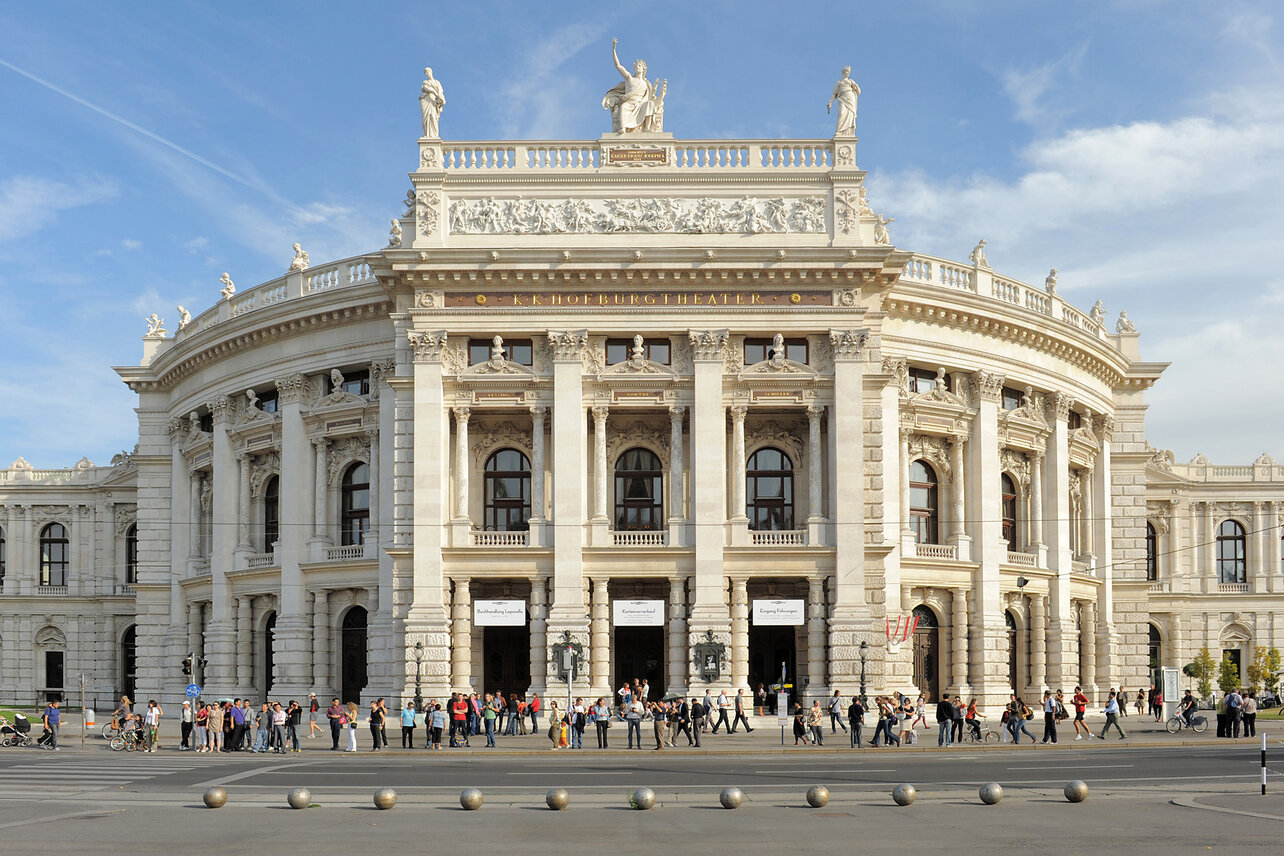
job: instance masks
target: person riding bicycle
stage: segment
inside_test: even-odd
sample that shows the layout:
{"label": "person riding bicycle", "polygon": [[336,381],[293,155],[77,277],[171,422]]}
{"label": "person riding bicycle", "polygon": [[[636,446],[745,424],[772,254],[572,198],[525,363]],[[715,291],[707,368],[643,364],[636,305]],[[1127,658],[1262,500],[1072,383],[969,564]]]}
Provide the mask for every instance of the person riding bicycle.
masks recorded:
{"label": "person riding bicycle", "polygon": [[1186,690],[1184,697],[1180,700],[1178,713],[1183,719],[1187,727],[1193,727],[1193,718],[1197,710],[1197,701],[1193,696],[1191,690]]}

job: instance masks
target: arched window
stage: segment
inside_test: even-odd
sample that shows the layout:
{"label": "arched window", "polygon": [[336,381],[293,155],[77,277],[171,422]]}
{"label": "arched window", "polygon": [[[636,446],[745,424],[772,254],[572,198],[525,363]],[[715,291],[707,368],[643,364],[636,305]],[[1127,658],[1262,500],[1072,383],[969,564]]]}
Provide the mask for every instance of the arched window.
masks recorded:
{"label": "arched window", "polygon": [[916,542],[926,544],[938,544],[939,522],[938,491],[938,479],[934,469],[920,459],[911,463],[909,476],[910,502],[910,528],[914,533]]}
{"label": "arched window", "polygon": [[504,449],[496,452],[487,459],[484,470],[484,529],[496,531],[524,531],[528,529],[531,512],[531,467],[528,459],[522,452],[512,449]]}
{"label": "arched window", "polygon": [[655,454],[643,448],[635,448],[626,451],[618,458],[615,467],[615,529],[620,530],[659,530],[663,528],[663,499],[661,462]]}
{"label": "arched window", "polygon": [[341,519],[340,546],[352,546],[364,544],[365,534],[369,527],[369,501],[370,497],[369,468],[365,462],[359,462],[350,466],[344,473],[341,484]]}
{"label": "arched window", "polygon": [[1217,566],[1219,583],[1227,584],[1246,583],[1246,540],[1244,528],[1235,520],[1225,520],[1218,527],[1216,541]]}
{"label": "arched window", "polygon": [[749,519],[749,529],[759,531],[794,530],[793,477],[793,466],[789,457],[780,450],[773,448],[765,448],[757,451],[748,458],[746,470],[746,512]]}
{"label": "arched window", "polygon": [[272,475],[264,486],[263,501],[263,540],[262,549],[264,553],[274,553],[274,544],[280,539],[280,478]]}
{"label": "arched window", "polygon": [[1152,523],[1147,523],[1146,530],[1146,570],[1147,574],[1146,579],[1150,581],[1154,581],[1158,579],[1158,554],[1157,533],[1155,528]]}
{"label": "arched window", "polygon": [[2,586],[4,581],[6,565],[6,542],[4,529],[0,528],[0,586]]}
{"label": "arched window", "polygon": [[1149,657],[1149,673],[1153,686],[1159,686],[1159,671],[1161,666],[1162,652],[1162,637],[1158,629],[1154,624],[1149,624],[1149,631],[1148,649]]}
{"label": "arched window", "polygon": [[131,625],[121,637],[121,693],[131,698],[135,698],[136,670],[136,625]]}
{"label": "arched window", "polygon": [[137,524],[131,524],[125,532],[125,584],[132,585],[137,582],[138,558]]}
{"label": "arched window", "polygon": [[1016,620],[1011,611],[1004,611],[1006,633],[1008,640],[1008,673],[1009,683],[1014,691],[1019,691],[1017,687],[1018,669],[1017,653],[1018,649],[1017,643],[1018,629]]}
{"label": "arched window", "polygon": [[51,523],[42,530],[40,538],[41,558],[41,585],[50,586],[66,586],[69,566],[69,542],[67,529],[60,523]]}
{"label": "arched window", "polygon": [[1017,536],[1017,526],[1018,522],[1017,511],[1017,490],[1014,480],[1005,472],[1001,477],[1001,501],[1002,535],[1008,544],[1008,549],[1014,551],[1018,549]]}

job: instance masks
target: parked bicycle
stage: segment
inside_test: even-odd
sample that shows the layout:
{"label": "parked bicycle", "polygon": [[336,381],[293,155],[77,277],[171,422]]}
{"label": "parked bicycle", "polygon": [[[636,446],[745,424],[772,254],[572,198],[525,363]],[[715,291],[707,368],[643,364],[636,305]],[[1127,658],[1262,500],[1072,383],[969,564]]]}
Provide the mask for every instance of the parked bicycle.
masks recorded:
{"label": "parked bicycle", "polygon": [[1208,723],[1207,717],[1201,714],[1194,714],[1189,724],[1184,717],[1180,715],[1175,715],[1169,718],[1166,723],[1166,728],[1169,733],[1177,733],[1184,729],[1190,729],[1198,733],[1202,733],[1207,729]]}
{"label": "parked bicycle", "polygon": [[961,742],[970,743],[995,743],[999,742],[999,734],[994,730],[983,728],[978,732],[969,727],[965,726],[963,733],[963,737]]}

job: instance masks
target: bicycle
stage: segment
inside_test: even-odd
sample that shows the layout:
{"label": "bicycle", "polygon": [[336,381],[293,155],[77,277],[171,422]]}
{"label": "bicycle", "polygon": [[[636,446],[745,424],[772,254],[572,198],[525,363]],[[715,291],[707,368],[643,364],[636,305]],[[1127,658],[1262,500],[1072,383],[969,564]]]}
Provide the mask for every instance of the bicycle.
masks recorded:
{"label": "bicycle", "polygon": [[973,729],[965,724],[962,740],[959,742],[968,743],[995,743],[999,742],[999,734],[995,731],[983,728],[978,731]]}
{"label": "bicycle", "polygon": [[1195,714],[1192,718],[1190,723],[1188,724],[1183,716],[1178,714],[1169,718],[1166,723],[1166,728],[1169,733],[1175,734],[1186,728],[1190,729],[1198,733],[1202,733],[1207,729],[1208,723],[1207,717],[1201,714]]}
{"label": "bicycle", "polygon": [[121,733],[111,739],[109,743],[110,748],[114,751],[137,751],[144,745],[143,736],[141,732],[137,730],[130,730]]}

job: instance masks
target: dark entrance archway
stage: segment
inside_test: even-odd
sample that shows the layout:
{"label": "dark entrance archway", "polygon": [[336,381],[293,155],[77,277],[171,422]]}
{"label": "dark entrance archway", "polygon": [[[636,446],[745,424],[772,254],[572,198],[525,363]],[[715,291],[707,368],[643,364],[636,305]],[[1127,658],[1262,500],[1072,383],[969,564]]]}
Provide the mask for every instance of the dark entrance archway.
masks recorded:
{"label": "dark entrance archway", "polygon": [[360,703],[360,696],[367,683],[367,630],[368,614],[364,607],[354,606],[345,613],[342,623],[340,637],[340,662],[341,668],[340,697],[343,702],[353,702]]}
{"label": "dark entrance archway", "polygon": [[1149,624],[1149,670],[1151,686],[1156,687],[1161,687],[1160,674],[1160,669],[1162,665],[1162,636],[1155,625]]}
{"label": "dark entrance archway", "polygon": [[919,606],[914,609],[913,616],[918,621],[913,634],[913,683],[929,701],[937,701],[940,697],[940,647],[938,622],[935,614],[929,607]]}
{"label": "dark entrance archway", "polygon": [[277,619],[277,614],[274,610],[268,617],[264,626],[263,672],[264,680],[264,697],[271,693],[274,685],[274,636]]}
{"label": "dark entrance archway", "polygon": [[[798,684],[797,659],[797,628],[793,626],[756,626],[751,623],[748,636],[748,678],[751,689],[756,692],[759,683],[769,688],[780,681],[782,662],[788,683]],[[774,711],[776,701],[774,693],[768,688],[768,706]],[[797,686],[785,690],[789,695],[791,705],[796,699]]]}
{"label": "dark entrance archway", "polygon": [[121,693],[132,699],[136,697],[136,625],[131,625],[121,637]]}
{"label": "dark entrance archway", "polygon": [[666,651],[663,627],[618,627],[614,629],[613,649],[614,653],[614,667],[613,686],[618,687],[635,679],[649,683],[649,695],[652,700],[662,698],[666,688]]}
{"label": "dark entrance archway", "polygon": [[509,626],[488,626],[483,629],[483,681],[482,692],[502,692],[505,698],[512,693],[523,694],[530,686],[530,632],[528,626],[517,627]]}
{"label": "dark entrance archway", "polygon": [[1005,622],[1008,644],[1008,673],[1011,692],[1020,692],[1017,683],[1018,668],[1017,657],[1017,642],[1018,630],[1015,618],[1010,611],[1005,611]]}

